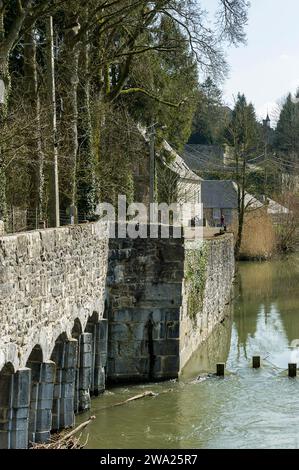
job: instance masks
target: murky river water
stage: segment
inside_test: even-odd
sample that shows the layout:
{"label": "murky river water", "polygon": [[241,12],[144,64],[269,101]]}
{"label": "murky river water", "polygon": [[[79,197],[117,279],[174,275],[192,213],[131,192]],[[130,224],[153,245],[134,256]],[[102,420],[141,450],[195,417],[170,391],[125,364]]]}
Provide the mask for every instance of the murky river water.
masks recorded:
{"label": "murky river water", "polygon": [[[256,263],[240,263],[232,316],[219,326],[204,346],[198,351],[186,368],[180,381],[138,386],[122,387],[108,391],[105,395],[93,401],[92,413],[98,417],[89,428],[89,448],[183,448],[299,448],[299,379],[289,379],[285,370],[289,362],[299,362],[299,350],[291,348],[291,342],[299,337],[299,255],[285,260],[262,264]],[[192,379],[207,372],[214,372],[216,362],[226,362],[228,374],[224,379],[212,378],[197,382]],[[146,398],[121,407],[108,408],[112,404],[126,399],[147,390],[161,393],[156,398]],[[258,353],[264,358],[262,367],[259,371],[251,369],[251,357]],[[77,422],[85,420],[90,414],[78,417]]]}

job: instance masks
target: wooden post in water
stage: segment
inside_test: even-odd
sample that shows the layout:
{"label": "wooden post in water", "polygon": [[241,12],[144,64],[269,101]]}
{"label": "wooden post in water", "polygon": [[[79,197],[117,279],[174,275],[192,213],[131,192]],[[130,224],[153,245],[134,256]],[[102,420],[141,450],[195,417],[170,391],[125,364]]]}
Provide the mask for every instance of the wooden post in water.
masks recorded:
{"label": "wooden post in water", "polygon": [[216,366],[216,375],[219,377],[224,377],[225,373],[225,363],[218,363]]}
{"label": "wooden post in water", "polygon": [[253,363],[253,368],[255,369],[259,369],[261,366],[261,361],[260,356],[253,356],[252,365]]}
{"label": "wooden post in water", "polygon": [[297,376],[297,364],[295,363],[289,363],[288,366],[288,373],[289,377],[292,377],[293,378]]}

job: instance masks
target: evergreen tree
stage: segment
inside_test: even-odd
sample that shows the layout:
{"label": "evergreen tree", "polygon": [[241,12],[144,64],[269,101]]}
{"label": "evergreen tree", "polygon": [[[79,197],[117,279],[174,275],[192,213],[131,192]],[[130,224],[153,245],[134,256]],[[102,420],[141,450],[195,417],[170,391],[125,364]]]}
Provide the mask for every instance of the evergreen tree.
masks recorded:
{"label": "evergreen tree", "polygon": [[[299,155],[299,105],[290,93],[286,99],[281,110],[279,119],[275,133],[275,147],[278,151],[292,159],[298,159]],[[298,92],[297,95],[298,98]]]}
{"label": "evergreen tree", "polygon": [[153,46],[157,43],[163,45],[163,52],[151,51],[135,59],[125,91],[129,94],[125,100],[133,117],[147,127],[156,121],[164,126],[163,135],[176,149],[181,150],[188,139],[191,132],[192,121],[195,110],[195,100],[198,88],[198,75],[196,61],[189,48],[180,29],[172,19],[164,17],[153,33],[149,35],[148,40]]}
{"label": "evergreen tree", "polygon": [[197,106],[193,121],[192,130],[192,134],[189,140],[189,144],[203,144],[207,145],[223,143],[223,130],[228,123],[230,118],[230,111],[227,107],[223,106],[222,93],[213,80],[209,76],[206,81],[200,85],[197,101]]}

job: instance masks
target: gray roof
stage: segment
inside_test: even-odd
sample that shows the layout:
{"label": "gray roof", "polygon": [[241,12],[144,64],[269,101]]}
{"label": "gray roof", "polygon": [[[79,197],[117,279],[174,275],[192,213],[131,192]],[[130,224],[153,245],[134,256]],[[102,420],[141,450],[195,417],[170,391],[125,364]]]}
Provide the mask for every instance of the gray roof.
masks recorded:
{"label": "gray roof", "polygon": [[[171,146],[165,139],[162,145],[165,151],[171,154],[172,158],[172,162],[168,163],[163,159],[162,160],[165,166],[169,168],[173,172],[178,175],[182,179],[191,180],[198,183],[202,181],[200,177],[192,171],[188,165],[184,160]],[[138,124],[137,128],[143,137],[145,141],[149,142],[149,137],[148,137],[146,128]]]}
{"label": "gray roof", "polygon": [[194,144],[190,145],[186,145],[184,150],[182,156],[185,162],[192,171],[204,171],[215,170],[215,168],[220,170],[224,168],[224,150],[220,146],[214,145],[200,145]]}
{"label": "gray roof", "polygon": [[202,182],[202,201],[204,208],[236,209],[238,205],[238,202],[236,189],[233,181],[225,180],[206,180]]}
{"label": "gray roof", "polygon": [[182,179],[186,179],[191,180],[198,182],[202,181],[202,179],[192,171],[191,170],[184,160],[180,157],[170,145],[167,141],[163,141],[163,146],[166,151],[172,155],[172,161],[169,163],[164,162],[165,165]]}
{"label": "gray roof", "polygon": [[[202,201],[204,208],[232,209],[237,209],[238,205],[238,192],[237,185],[234,181],[228,180],[206,180],[202,182]],[[250,194],[251,193],[245,192],[245,208],[249,210],[253,209],[257,209],[263,207],[263,204],[257,198]]]}

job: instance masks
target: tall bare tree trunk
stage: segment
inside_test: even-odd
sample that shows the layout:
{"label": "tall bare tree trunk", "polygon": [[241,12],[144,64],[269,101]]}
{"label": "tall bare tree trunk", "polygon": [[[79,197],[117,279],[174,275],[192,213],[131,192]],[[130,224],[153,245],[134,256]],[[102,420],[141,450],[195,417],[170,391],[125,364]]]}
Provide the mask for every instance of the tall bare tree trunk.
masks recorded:
{"label": "tall bare tree trunk", "polygon": [[80,54],[80,61],[79,74],[80,82],[78,90],[78,100],[80,112],[78,127],[78,135],[79,149],[77,171],[77,196],[79,221],[92,219],[94,215],[96,200],[95,158],[92,134],[92,128],[90,102],[90,77],[89,73],[90,49],[88,38],[88,33],[85,33],[83,37]]}
{"label": "tall bare tree trunk", "polygon": [[[4,25],[4,12],[1,8],[0,13],[0,136],[3,135],[3,131],[6,118],[7,114],[7,105],[8,97],[10,86],[10,80],[8,64],[8,55],[7,50],[4,49],[3,44],[5,34]],[[1,136],[0,139],[0,220],[6,221],[7,216],[6,195],[6,183],[5,166],[4,151],[3,146],[1,143]],[[0,2],[0,8],[1,6],[1,0]]]}
{"label": "tall bare tree trunk", "polygon": [[70,14],[66,20],[64,44],[60,59],[61,67],[60,72],[62,76],[61,94],[63,102],[63,110],[61,126],[61,149],[66,163],[65,168],[65,176],[64,174],[65,184],[64,193],[66,197],[64,200],[64,206],[76,206],[77,186],[76,176],[77,172],[78,140],[78,101],[77,97],[79,78],[78,74],[79,64],[79,45],[76,39],[80,27],[72,26],[77,24],[77,19]]}
{"label": "tall bare tree trunk", "polygon": [[[5,6],[3,0],[0,0],[0,137],[3,131],[8,112],[8,104],[11,86],[9,67],[9,55],[18,37],[26,15],[26,11],[24,10],[21,2],[16,2],[16,15],[13,22],[10,24],[8,34],[5,30]],[[5,157],[5,149],[4,149],[0,138],[0,216],[6,223],[7,216],[6,193]],[[26,6],[28,9],[31,5],[31,1],[28,0]]]}
{"label": "tall bare tree trunk", "polygon": [[238,181],[238,229],[237,238],[235,246],[235,253],[236,259],[239,259],[243,236],[243,232],[245,217],[245,201],[246,169],[246,160],[243,156],[242,172],[240,181]]}
{"label": "tall bare tree trunk", "polygon": [[58,156],[57,127],[56,87],[55,76],[54,40],[53,23],[53,17],[50,16],[47,21],[47,40],[48,44],[47,63],[47,77],[49,93],[50,111],[50,152],[52,157],[50,167],[50,190],[49,205],[50,227],[60,227],[60,210],[59,187]]}
{"label": "tall bare tree trunk", "polygon": [[43,208],[44,182],[44,157],[42,148],[41,133],[41,109],[38,85],[36,46],[35,31],[33,29],[25,34],[24,39],[25,43],[24,50],[25,91],[28,108],[28,114],[33,124],[33,129],[28,141],[28,152],[30,160],[29,164],[31,181],[30,187],[31,187],[29,204],[31,209],[36,211],[40,223],[43,219],[44,212]]}
{"label": "tall bare tree trunk", "polygon": [[1,134],[3,135],[4,126],[7,115],[7,104],[8,90],[10,86],[8,67],[7,59],[1,55],[1,48],[0,51],[0,112],[0,219],[5,222],[7,217],[6,194],[6,186],[5,163],[5,151],[1,142]]}

